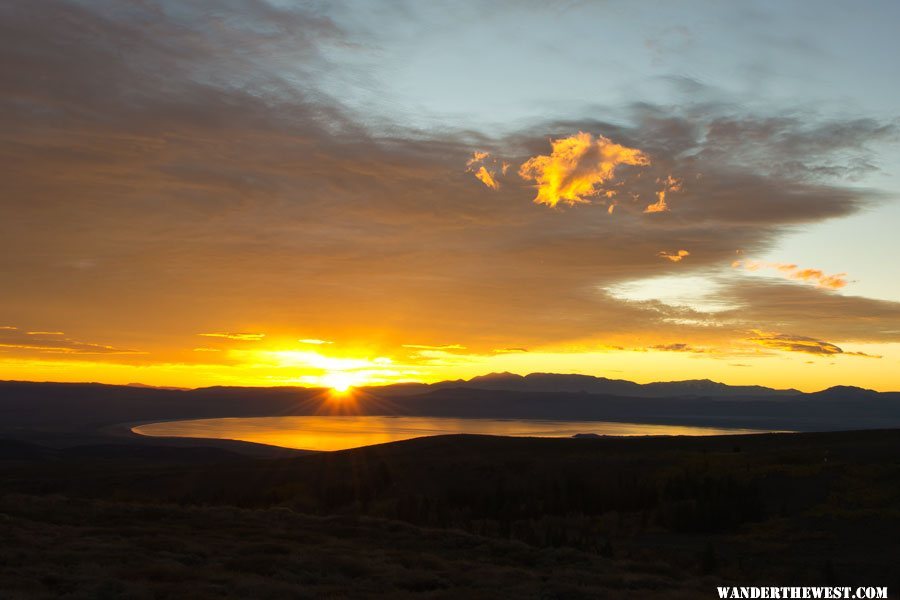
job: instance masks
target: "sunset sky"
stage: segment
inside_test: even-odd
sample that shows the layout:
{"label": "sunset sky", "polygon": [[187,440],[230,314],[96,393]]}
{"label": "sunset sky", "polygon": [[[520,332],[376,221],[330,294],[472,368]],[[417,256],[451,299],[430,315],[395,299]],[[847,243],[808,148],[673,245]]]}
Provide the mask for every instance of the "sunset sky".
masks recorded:
{"label": "sunset sky", "polygon": [[0,379],[105,382],[193,387],[213,385],[356,385],[463,378],[494,371],[582,373],[641,382],[703,378],[811,391],[843,383],[881,390],[900,390],[900,36],[900,2],[414,2],[246,0],[14,0],[0,3]]}

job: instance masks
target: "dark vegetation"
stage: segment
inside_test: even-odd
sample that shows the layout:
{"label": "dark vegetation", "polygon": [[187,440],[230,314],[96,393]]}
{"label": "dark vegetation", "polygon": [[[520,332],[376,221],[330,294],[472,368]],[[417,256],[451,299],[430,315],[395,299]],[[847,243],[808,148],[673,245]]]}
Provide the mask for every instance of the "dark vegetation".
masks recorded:
{"label": "dark vegetation", "polygon": [[198,597],[318,597],[332,593],[353,597],[422,593],[435,597],[595,597],[629,590],[675,597],[709,597],[716,582],[800,585],[848,584],[898,586],[894,568],[900,549],[900,432],[877,431],[694,438],[592,439],[542,439],[442,436],[339,452],[278,459],[252,459],[216,449],[143,447],[138,453],[115,445],[54,450],[11,441],[2,445],[0,515],[0,596],[115,597],[140,590],[144,597],[177,597],[189,582]]}
{"label": "dark vegetation", "polygon": [[[537,439],[478,436],[441,436],[331,453],[301,454],[249,444],[129,437],[113,424],[157,416],[186,400],[191,410],[214,410],[215,394],[200,402],[178,391],[101,387],[99,396],[77,385],[49,398],[0,396],[4,414],[0,444],[0,598],[259,598],[384,597],[482,598],[715,597],[714,585],[881,585],[900,590],[896,566],[900,551],[900,430],[705,437]],[[220,398],[223,410],[245,410],[245,395],[227,390]],[[68,422],[45,408],[55,404],[72,416]],[[285,396],[283,390],[262,401],[270,409]],[[120,405],[111,390],[130,390]]]}
{"label": "dark vegetation", "polygon": [[224,506],[182,507],[5,495],[0,500],[0,598],[145,599],[166,598],[305,599],[332,598],[554,598],[657,597],[686,599],[709,595],[709,584],[676,573],[663,564],[617,560],[568,548],[540,548],[513,541],[472,535],[459,531],[426,529],[395,521],[351,516],[314,517],[278,508],[247,510]]}

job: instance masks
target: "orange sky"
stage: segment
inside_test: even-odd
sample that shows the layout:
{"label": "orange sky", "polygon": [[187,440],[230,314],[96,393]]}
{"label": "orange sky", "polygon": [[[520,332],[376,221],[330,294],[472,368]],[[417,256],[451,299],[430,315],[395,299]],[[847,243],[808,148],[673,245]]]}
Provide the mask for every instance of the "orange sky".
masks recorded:
{"label": "orange sky", "polygon": [[[890,179],[874,165],[897,135],[895,122],[877,115],[819,112],[773,102],[743,103],[711,85],[695,85],[678,101],[619,83],[623,96],[573,104],[562,86],[542,87],[564,117],[485,117],[448,116],[425,126],[364,98],[379,85],[359,69],[369,43],[391,60],[390,41],[361,36],[344,14],[274,6],[151,11],[146,3],[106,12],[63,0],[0,15],[0,49],[7,58],[0,72],[0,278],[0,379],[141,383],[190,387],[212,385],[345,385],[466,378],[492,371],[584,373],[641,382],[697,378],[813,390],[838,384],[900,390],[900,306],[893,263],[871,226],[848,238],[820,233],[827,224],[850,222],[897,201]],[[513,87],[492,92],[495,101],[520,99],[541,116],[548,98]],[[795,252],[788,241],[808,232],[812,239]],[[672,76],[666,84],[682,90],[689,82]]]}

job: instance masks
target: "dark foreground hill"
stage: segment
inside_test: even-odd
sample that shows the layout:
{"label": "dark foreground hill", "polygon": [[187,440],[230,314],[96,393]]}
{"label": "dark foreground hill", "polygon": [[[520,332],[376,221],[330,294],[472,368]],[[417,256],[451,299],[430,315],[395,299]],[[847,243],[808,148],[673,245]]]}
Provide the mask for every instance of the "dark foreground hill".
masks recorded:
{"label": "dark foreground hill", "polygon": [[817,585],[899,585],[895,569],[900,542],[900,431],[855,432],[676,438],[547,439],[441,436],[345,451],[276,459],[249,458],[220,449],[95,446],[54,449],[16,441],[0,445],[0,597],[123,597],[202,598],[392,597],[481,598],[713,597],[716,584]]}

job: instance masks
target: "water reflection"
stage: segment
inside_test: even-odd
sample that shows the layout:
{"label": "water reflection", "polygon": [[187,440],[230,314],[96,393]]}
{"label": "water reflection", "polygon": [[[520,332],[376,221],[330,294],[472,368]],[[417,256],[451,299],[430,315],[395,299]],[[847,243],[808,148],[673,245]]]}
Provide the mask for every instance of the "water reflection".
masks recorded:
{"label": "water reflection", "polygon": [[570,437],[578,433],[624,436],[657,435],[710,435],[744,433],[755,433],[755,430],[587,421],[555,421],[437,418],[429,417],[353,416],[294,416],[290,417],[222,418],[164,422],[141,425],[133,428],[134,433],[151,436],[190,437],[242,440],[291,448],[328,451],[345,449],[432,435],[461,433],[512,436],[550,437]]}

